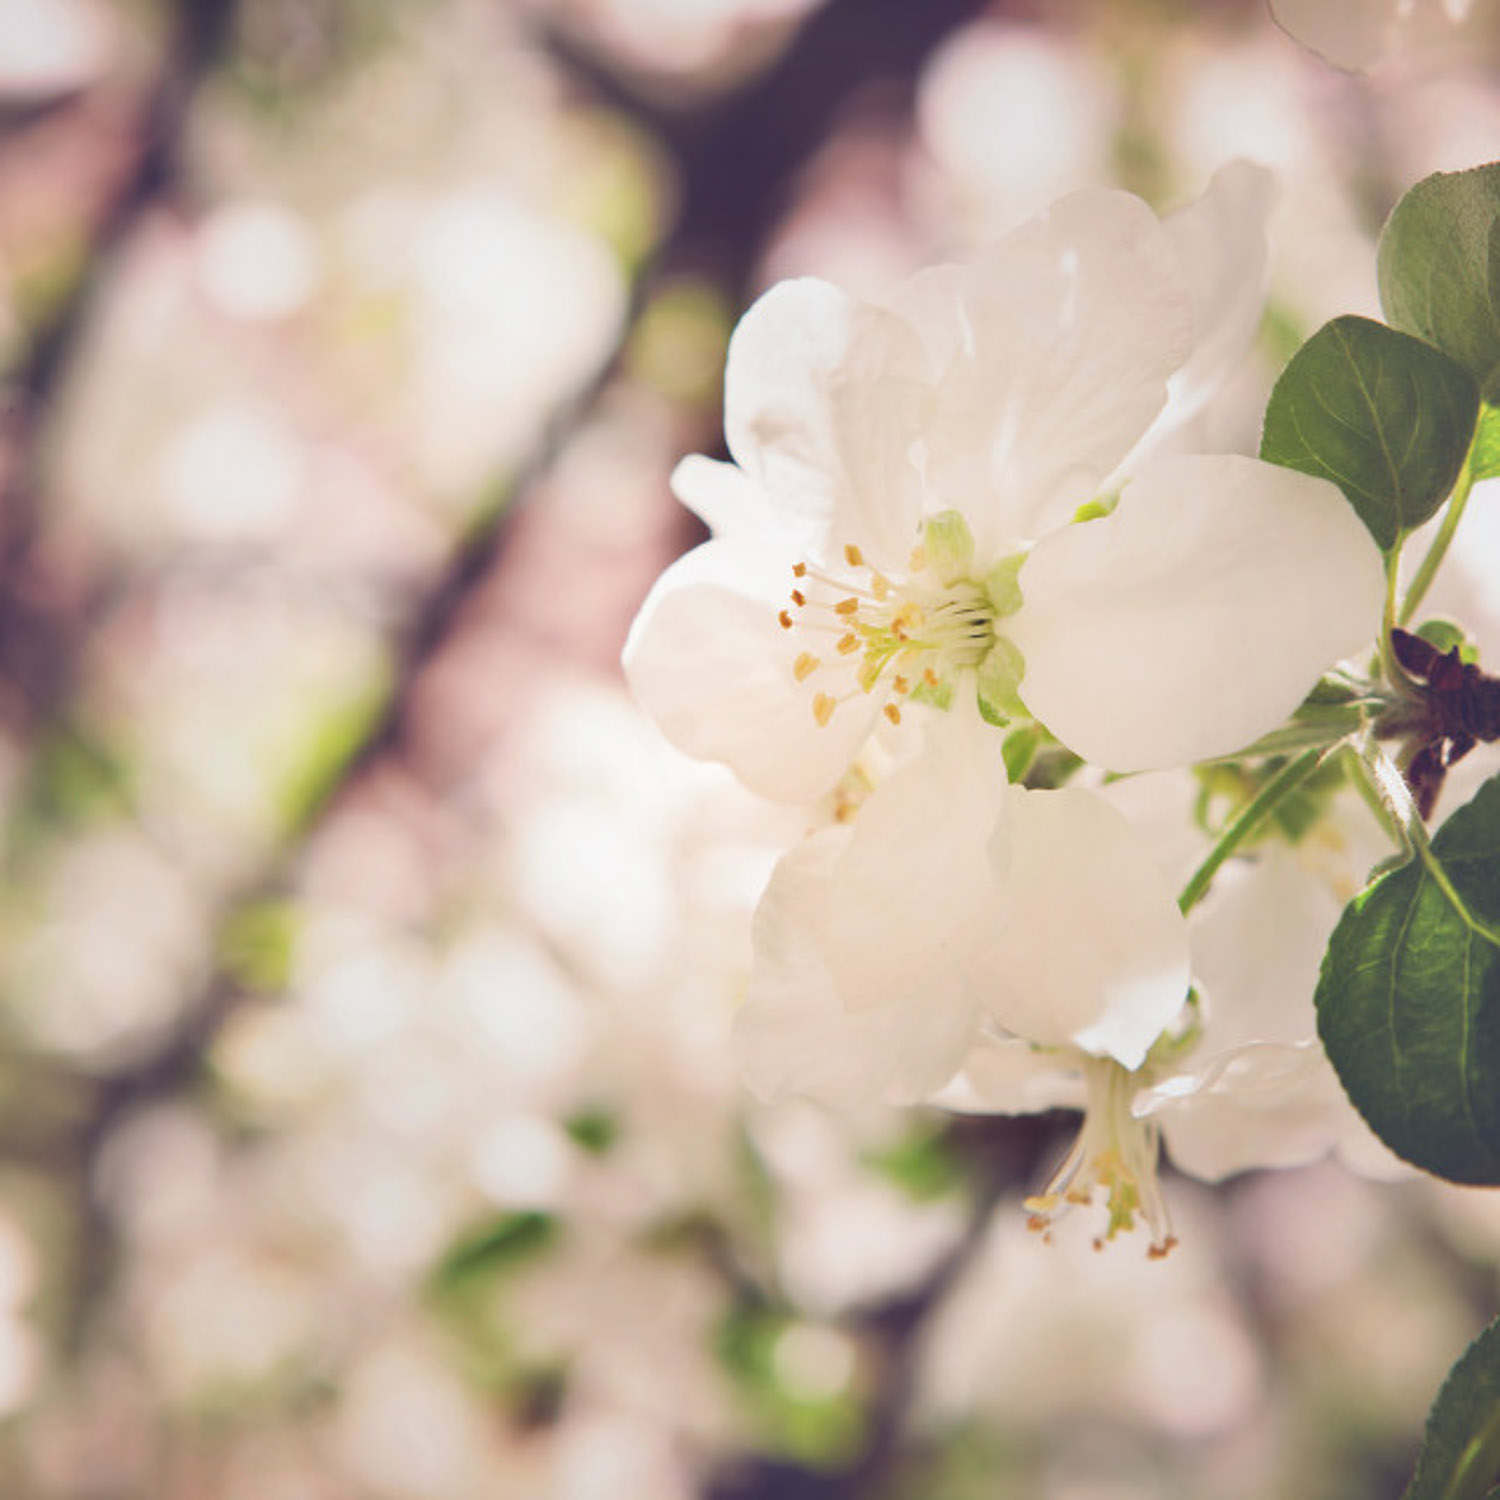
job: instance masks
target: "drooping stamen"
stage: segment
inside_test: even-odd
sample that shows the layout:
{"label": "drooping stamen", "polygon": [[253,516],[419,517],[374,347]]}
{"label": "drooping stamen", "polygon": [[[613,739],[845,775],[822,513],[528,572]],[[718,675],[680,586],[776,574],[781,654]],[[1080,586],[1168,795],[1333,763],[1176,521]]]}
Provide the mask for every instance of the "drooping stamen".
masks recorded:
{"label": "drooping stamen", "polygon": [[1025,1199],[1028,1227],[1045,1235],[1053,1222],[1072,1206],[1093,1203],[1096,1190],[1102,1190],[1107,1216],[1105,1231],[1093,1241],[1096,1249],[1135,1227],[1138,1214],[1153,1234],[1146,1254],[1153,1259],[1163,1258],[1177,1243],[1158,1180],[1159,1130],[1155,1120],[1135,1118],[1130,1107],[1139,1079],[1112,1059],[1088,1057],[1082,1063],[1088,1093],[1084,1121],[1072,1147],[1042,1193]]}

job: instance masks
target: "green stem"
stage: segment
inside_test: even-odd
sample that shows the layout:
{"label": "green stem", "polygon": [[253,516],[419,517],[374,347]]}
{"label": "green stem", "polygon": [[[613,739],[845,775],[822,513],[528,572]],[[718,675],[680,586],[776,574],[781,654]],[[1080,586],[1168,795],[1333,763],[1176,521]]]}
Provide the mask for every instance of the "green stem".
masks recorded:
{"label": "green stem", "polygon": [[1322,749],[1361,730],[1374,714],[1386,707],[1386,700],[1373,697],[1320,709],[1315,716],[1301,717],[1282,729],[1271,732],[1244,748],[1202,761],[1199,765],[1210,765],[1285,755],[1313,746]]}
{"label": "green stem", "polygon": [[1179,908],[1185,915],[1206,894],[1218,870],[1229,857],[1253,832],[1274,807],[1316,770],[1326,752],[1325,746],[1309,748],[1283,767],[1276,774],[1237,815],[1220,836],[1213,848],[1185,885],[1178,899]]}
{"label": "green stem", "polygon": [[1405,625],[1411,620],[1426,594],[1440,565],[1443,561],[1461,519],[1474,483],[1474,473],[1467,458],[1448,502],[1443,521],[1409,586],[1401,608],[1398,624]]}
{"label": "green stem", "polygon": [[1452,883],[1447,871],[1433,850],[1429,836],[1402,775],[1390,757],[1377,746],[1368,746],[1361,752],[1352,754],[1346,759],[1366,800],[1380,815],[1395,839],[1422,864],[1425,873],[1434,883],[1462,922],[1477,934],[1500,947],[1500,933],[1474,914]]}
{"label": "green stem", "polygon": [[1386,590],[1379,641],[1379,656],[1382,673],[1386,681],[1396,688],[1409,687],[1409,679],[1394,655],[1392,632],[1397,623],[1396,604],[1401,546],[1399,540],[1386,559]]}

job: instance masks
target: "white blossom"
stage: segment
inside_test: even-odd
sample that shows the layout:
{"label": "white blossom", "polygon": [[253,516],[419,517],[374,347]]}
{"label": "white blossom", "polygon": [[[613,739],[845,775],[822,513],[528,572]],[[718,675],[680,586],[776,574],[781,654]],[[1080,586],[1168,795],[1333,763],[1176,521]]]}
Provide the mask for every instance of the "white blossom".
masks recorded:
{"label": "white blossom", "polygon": [[1358,860],[1370,841],[1358,815],[1343,807],[1295,849],[1275,846],[1220,873],[1218,887],[1191,923],[1193,993],[1190,1002],[1133,1070],[1075,1047],[1042,1048],[1014,1039],[982,1038],[941,1100],[951,1107],[1016,1114],[1067,1104],[1085,1109],[1084,1122],[1073,1148],[1044,1190],[1027,1201],[1034,1227],[1043,1229],[1071,1203],[1089,1201],[1095,1186],[1103,1189],[1108,1214],[1104,1238],[1111,1238],[1140,1214],[1153,1231],[1153,1249],[1171,1244],[1170,1217],[1155,1175],[1161,1141],[1179,1170],[1211,1182],[1247,1169],[1302,1165],[1334,1151],[1358,1170],[1386,1177],[1402,1170],[1351,1106],[1319,1041],[1313,997],[1324,951],[1345,897],[1342,854]]}
{"label": "white blossom", "polygon": [[[1084,1103],[1072,1076],[1054,1078],[1058,1058],[1097,1072],[1101,1081],[1132,1076],[1183,1006],[1189,983],[1188,933],[1167,879],[1123,815],[1093,792],[1078,789],[1044,792],[1010,786],[972,708],[936,720],[923,751],[873,791],[853,825],[818,832],[782,859],[756,915],[754,968],[735,1034],[747,1080],[760,1095],[805,1094],[841,1105],[879,1097],[900,1103],[931,1096],[971,1064],[1018,1053],[1043,1061],[1025,1108]],[[1141,1161],[1143,1192],[1154,1178],[1155,1126],[1135,1131],[1150,1148],[1150,1162]]]}
{"label": "white blossom", "polygon": [[1184,763],[1236,750],[1283,720],[1325,666],[1367,641],[1380,611],[1380,555],[1334,485],[1240,456],[1160,456],[1163,438],[1210,393],[1253,331],[1264,286],[1266,174],[1240,162],[1220,172],[1203,200],[1164,223],[1130,194],[1079,192],[1005,238],[978,262],[925,270],[876,306],[814,279],[778,284],[749,310],[730,341],[724,420],[732,465],[689,457],[673,476],[677,495],[709,525],[714,536],[664,573],[641,610],[624,652],[635,694],[680,749],[730,766],[753,791],[804,802],[833,788],[871,733],[915,704],[946,706],[972,676],[992,714],[1030,712],[1079,755],[1118,771]]}

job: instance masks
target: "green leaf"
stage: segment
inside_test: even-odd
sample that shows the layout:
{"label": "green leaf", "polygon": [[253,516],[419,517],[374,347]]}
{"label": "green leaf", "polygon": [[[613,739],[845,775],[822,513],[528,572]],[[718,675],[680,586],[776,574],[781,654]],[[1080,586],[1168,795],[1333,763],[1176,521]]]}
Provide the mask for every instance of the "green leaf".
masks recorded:
{"label": "green leaf", "polygon": [[1413,1480],[1402,1500],[1484,1500],[1500,1482],[1500,1319],[1479,1335],[1449,1373],[1431,1409]]}
{"label": "green leaf", "polygon": [[1417,1166],[1456,1182],[1500,1185],[1500,777],[1494,777],[1442,826],[1426,855],[1382,876],[1347,907],[1329,943],[1315,997],[1321,1038],[1347,1093],[1373,1130],[1392,1150]]}
{"label": "green leaf", "polygon": [[1461,661],[1468,663],[1477,663],[1479,656],[1478,648],[1466,636],[1461,626],[1451,620],[1441,617],[1433,617],[1417,626],[1414,633],[1444,655],[1454,647],[1458,648]]}
{"label": "green leaf", "polygon": [[901,1188],[914,1200],[921,1202],[934,1200],[957,1190],[964,1181],[962,1165],[945,1131],[930,1123],[920,1124],[903,1138],[863,1154],[862,1159],[866,1165]]}
{"label": "green leaf", "polygon": [[593,1155],[605,1155],[617,1140],[620,1130],[619,1120],[610,1110],[598,1106],[585,1106],[565,1119],[562,1125],[567,1134],[579,1147]]}
{"label": "green leaf", "polygon": [[715,1351],[744,1405],[759,1446],[815,1469],[836,1469],[846,1465],[858,1450],[866,1421],[856,1386],[852,1383],[832,1392],[799,1390],[789,1381],[785,1361],[777,1358],[779,1342],[799,1321],[785,1310],[742,1302],[729,1310],[714,1339]]}
{"label": "green leaf", "polygon": [[551,1246],[559,1236],[559,1224],[552,1215],[540,1211],[528,1210],[501,1214],[462,1235],[448,1250],[432,1273],[431,1286],[434,1293],[445,1294],[466,1288],[478,1279],[497,1274]]}
{"label": "green leaf", "polygon": [[1429,341],[1470,371],[1487,397],[1496,395],[1494,381],[1500,373],[1500,164],[1491,164],[1459,172],[1434,174],[1414,186],[1397,204],[1382,233],[1376,258],[1382,308],[1392,325]]}
{"label": "green leaf", "polygon": [[1486,402],[1481,405],[1479,417],[1469,459],[1470,469],[1476,482],[1500,475],[1500,407]]}
{"label": "green leaf", "polygon": [[1260,453],[1262,459],[1337,483],[1383,550],[1389,550],[1401,535],[1436,513],[1460,472],[1472,436],[1478,408],[1478,392],[1470,374],[1432,346],[1363,317],[1345,316],[1326,324],[1296,354],[1274,386],[1267,409]]}

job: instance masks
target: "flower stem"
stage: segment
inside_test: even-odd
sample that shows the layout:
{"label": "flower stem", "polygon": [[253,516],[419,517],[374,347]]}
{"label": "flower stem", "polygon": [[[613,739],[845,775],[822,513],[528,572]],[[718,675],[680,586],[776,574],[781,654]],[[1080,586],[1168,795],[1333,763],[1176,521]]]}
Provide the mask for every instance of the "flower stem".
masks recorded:
{"label": "flower stem", "polygon": [[1229,857],[1257,828],[1265,817],[1291,792],[1315,771],[1326,753],[1326,746],[1314,746],[1280,769],[1230,823],[1184,887],[1178,899],[1179,908],[1185,915],[1206,894],[1218,870]]}
{"label": "flower stem", "polygon": [[1386,591],[1379,640],[1379,659],[1382,675],[1391,686],[1399,689],[1408,686],[1409,679],[1395,657],[1392,632],[1397,623],[1396,602],[1401,547],[1398,540],[1386,560]]}
{"label": "flower stem", "polygon": [[1403,846],[1408,859],[1415,858],[1464,924],[1491,943],[1500,946],[1500,932],[1472,912],[1452,883],[1447,871],[1433,849],[1428,833],[1399,769],[1384,750],[1372,745],[1361,751],[1350,750],[1346,761],[1366,800],[1386,824],[1394,839]]}
{"label": "flower stem", "polygon": [[[1398,623],[1406,625],[1415,614],[1448,550],[1463,514],[1474,483],[1474,473],[1470,459],[1466,459],[1450,497],[1443,521],[1409,586],[1401,608]],[[1384,635],[1389,636],[1388,626]]]}

